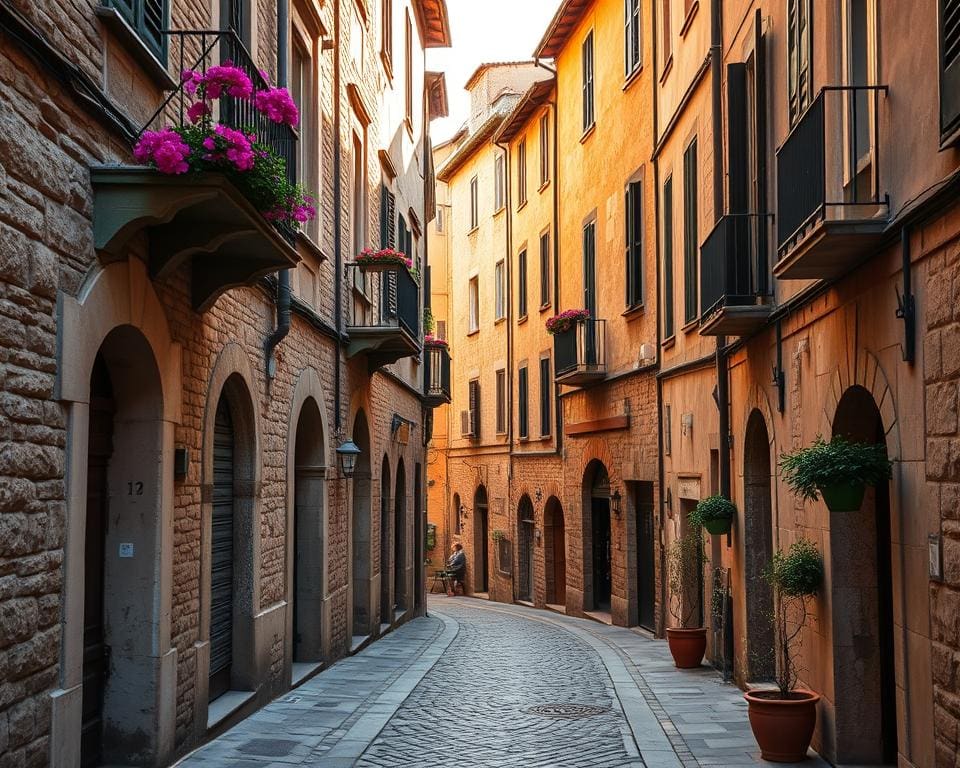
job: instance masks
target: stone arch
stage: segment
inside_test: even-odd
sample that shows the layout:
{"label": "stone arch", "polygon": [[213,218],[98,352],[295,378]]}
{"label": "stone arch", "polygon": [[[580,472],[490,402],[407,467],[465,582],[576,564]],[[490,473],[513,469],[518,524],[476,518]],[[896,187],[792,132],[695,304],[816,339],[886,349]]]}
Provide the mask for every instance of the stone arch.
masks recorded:
{"label": "stone arch", "polygon": [[327,600],[328,487],[330,446],[325,393],[316,370],[309,366],[301,372],[292,397],[287,437],[286,552],[286,654],[288,664],[317,664],[329,653],[330,631],[329,608]]}
{"label": "stone arch", "polygon": [[352,482],[352,514],[350,548],[352,564],[352,627],[350,631],[354,645],[373,633],[373,618],[375,614],[373,607],[373,552],[371,442],[367,416],[363,408],[357,408],[352,423],[352,439],[360,450]]}
{"label": "stone arch", "polygon": [[753,683],[773,679],[775,665],[773,625],[771,621],[774,606],[772,590],[765,575],[773,555],[775,534],[773,507],[773,457],[771,453],[773,442],[767,429],[767,422],[760,409],[756,408],[749,415],[746,421],[743,455],[743,483],[744,491],[741,516],[739,551],[742,564],[746,605],[746,679]]}
{"label": "stone arch", "polygon": [[[50,765],[61,766],[80,754],[84,644],[85,580],[91,381],[97,357],[103,350],[118,395],[113,456],[106,470],[108,486],[114,487],[112,512],[121,515],[123,522],[143,518],[144,526],[129,541],[145,557],[136,562],[135,571],[147,566],[149,577],[148,595],[140,588],[132,589],[140,614],[146,608],[145,623],[130,622],[140,630],[125,646],[140,657],[139,690],[136,709],[125,712],[111,727],[117,728],[118,749],[123,750],[124,734],[132,728],[139,732],[139,744],[120,758],[162,763],[172,757],[176,694],[176,649],[170,646],[173,551],[173,460],[174,429],[181,419],[181,347],[171,339],[165,313],[141,261],[134,259],[92,268],[76,297],[60,294],[58,305],[57,374],[54,397],[64,404],[67,425],[64,584],[59,689],[52,694],[51,726],[63,739],[51,742]],[[132,497],[123,493],[128,482],[134,483]],[[114,524],[112,539],[124,529]],[[139,584],[144,574],[130,577]],[[117,648],[118,662],[125,651]],[[137,713],[147,714],[136,723]],[[126,706],[117,698],[117,709]]]}
{"label": "stone arch", "polygon": [[530,496],[524,493],[520,498],[517,508],[517,568],[516,597],[521,600],[533,602],[535,594],[535,543],[534,539],[536,527],[534,506]]}
{"label": "stone arch", "polygon": [[233,646],[229,685],[232,690],[255,691],[267,671],[270,653],[261,629],[268,614],[260,612],[260,490],[261,478],[260,429],[255,397],[258,390],[250,361],[240,344],[232,342],[224,346],[217,358],[209,379],[204,416],[201,461],[201,551],[200,628],[196,670],[197,678],[197,704],[195,708],[199,726],[207,727],[207,703],[210,697],[212,580],[214,492],[214,446],[218,411],[223,403],[228,410],[233,436],[233,590]]}

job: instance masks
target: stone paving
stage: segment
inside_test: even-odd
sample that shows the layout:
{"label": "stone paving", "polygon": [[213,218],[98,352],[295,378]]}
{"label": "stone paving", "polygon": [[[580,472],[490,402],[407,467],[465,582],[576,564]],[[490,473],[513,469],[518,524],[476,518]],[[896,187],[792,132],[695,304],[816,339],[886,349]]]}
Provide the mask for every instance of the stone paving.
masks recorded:
{"label": "stone paving", "polygon": [[[462,598],[431,597],[430,616],[412,621],[292,691],[181,761],[181,765],[217,768],[279,768],[293,765],[366,768],[400,766],[431,768],[509,768],[513,766],[684,768],[691,765],[742,768],[770,764],[760,760],[741,693],[708,668],[684,672],[674,668],[666,644],[630,630],[523,607]],[[802,765],[821,768],[828,764],[815,757]]]}

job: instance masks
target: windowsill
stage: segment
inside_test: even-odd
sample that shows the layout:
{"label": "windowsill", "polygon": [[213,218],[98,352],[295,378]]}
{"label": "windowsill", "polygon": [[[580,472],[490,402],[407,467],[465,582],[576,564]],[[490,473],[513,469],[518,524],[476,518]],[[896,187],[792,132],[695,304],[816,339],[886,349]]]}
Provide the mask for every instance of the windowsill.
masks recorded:
{"label": "windowsill", "polygon": [[640,303],[629,307],[622,312],[621,316],[625,318],[629,321],[637,318],[643,315],[645,310],[645,304]]}
{"label": "windowsill", "polygon": [[517,325],[523,324],[527,322],[528,320],[528,314],[524,314],[519,317],[517,321]]}
{"label": "windowsill", "polygon": [[517,212],[521,211],[527,206],[528,202],[529,201],[525,199],[521,201],[520,201],[517,207]]}
{"label": "windowsill", "polygon": [[495,433],[496,438],[497,437],[501,437],[502,438],[507,436],[507,435],[506,431],[499,431]]}
{"label": "windowsill", "polygon": [[539,312],[542,313],[550,309],[552,305],[550,302],[549,302],[542,304],[539,308]]}
{"label": "windowsill", "polygon": [[497,317],[494,321],[494,325],[496,326],[501,324],[505,322],[506,318],[505,316]]}
{"label": "windowsill", "polygon": [[229,690],[219,696],[208,704],[207,730],[212,730],[222,723],[246,704],[255,698],[256,691],[239,691]]}
{"label": "windowsill", "polygon": [[479,229],[479,225],[480,224],[476,225],[467,232],[468,236],[473,235],[477,233]]}
{"label": "windowsill", "polygon": [[549,188],[550,184],[550,179],[547,179],[542,183],[538,189],[538,193],[542,194],[545,191]]}
{"label": "windowsill", "polygon": [[143,66],[146,73],[161,90],[177,90],[179,82],[170,75],[166,67],[146,45],[136,32],[123,17],[117,9],[103,5],[98,5],[95,9],[96,14],[130,54]]}
{"label": "windowsill", "polygon": [[389,54],[382,50],[381,49],[380,56],[381,62],[386,76],[389,82],[392,83],[394,75],[393,76],[392,58]]}
{"label": "windowsill", "polygon": [[404,124],[409,138],[413,141],[414,133],[412,120],[409,116],[404,118]]}
{"label": "windowsill", "polygon": [[297,243],[302,246],[321,263],[328,261],[328,256],[322,250],[318,244],[307,234],[301,230],[296,234]]}
{"label": "windowsill", "polygon": [[518,443],[528,443],[530,440],[529,436],[520,435],[519,437],[518,435]]}
{"label": "windowsill", "polygon": [[681,328],[681,332],[688,335],[699,327],[699,318],[694,318],[687,321]]}
{"label": "windowsill", "polygon": [[661,342],[661,348],[666,349],[672,348],[676,342],[676,338],[675,334],[665,339]]}
{"label": "windowsill", "polygon": [[642,62],[627,76],[622,87],[622,91],[626,92],[639,78],[643,70]]}
{"label": "windowsill", "polygon": [[663,85],[668,77],[672,69],[673,63],[673,56],[672,51],[664,65],[664,69],[659,79],[659,83]]}
{"label": "windowsill", "polygon": [[694,0],[687,14],[680,31],[680,37],[685,38],[694,18],[697,14],[699,7],[699,0]]}
{"label": "windowsill", "polygon": [[501,205],[501,206],[495,209],[492,215],[493,218],[495,219],[504,213],[506,209],[505,205]]}
{"label": "windowsill", "polygon": [[479,328],[468,331],[466,335],[469,337],[471,337],[479,334]]}
{"label": "windowsill", "polygon": [[595,133],[596,127],[596,122],[593,122],[583,133],[579,140],[582,145]]}

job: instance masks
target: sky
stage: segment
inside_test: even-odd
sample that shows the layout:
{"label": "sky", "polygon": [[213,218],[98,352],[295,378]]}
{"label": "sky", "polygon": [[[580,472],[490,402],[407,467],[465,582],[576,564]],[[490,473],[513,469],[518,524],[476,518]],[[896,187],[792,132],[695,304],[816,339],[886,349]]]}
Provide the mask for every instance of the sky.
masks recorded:
{"label": "sky", "polygon": [[469,116],[469,99],[463,88],[469,77],[481,63],[493,61],[508,61],[529,59],[559,5],[561,0],[447,0],[453,46],[448,49],[432,49],[427,52],[427,69],[445,73],[450,107],[450,117],[437,120],[432,124],[431,133],[435,145],[449,138]]}

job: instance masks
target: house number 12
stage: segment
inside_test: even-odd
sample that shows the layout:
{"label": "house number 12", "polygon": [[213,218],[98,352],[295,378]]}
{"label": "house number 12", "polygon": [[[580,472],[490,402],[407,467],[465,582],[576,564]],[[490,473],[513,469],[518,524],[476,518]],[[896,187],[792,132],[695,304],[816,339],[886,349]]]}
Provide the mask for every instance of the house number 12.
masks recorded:
{"label": "house number 12", "polygon": [[143,489],[144,485],[142,481],[137,481],[133,482],[128,482],[128,496],[143,496]]}

